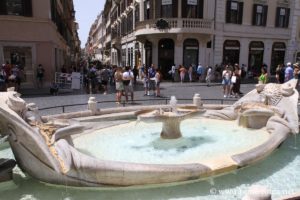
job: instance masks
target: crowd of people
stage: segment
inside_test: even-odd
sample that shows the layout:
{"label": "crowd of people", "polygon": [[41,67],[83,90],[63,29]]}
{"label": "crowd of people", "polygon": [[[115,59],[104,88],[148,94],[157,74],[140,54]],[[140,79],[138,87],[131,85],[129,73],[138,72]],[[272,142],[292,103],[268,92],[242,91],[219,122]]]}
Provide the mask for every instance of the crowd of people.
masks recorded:
{"label": "crowd of people", "polygon": [[14,64],[9,64],[9,62],[6,62],[6,64],[2,64],[1,68],[0,69],[0,91],[7,91],[5,90],[9,87],[15,87],[15,91],[19,91],[21,86],[21,82],[25,77],[23,66]]}

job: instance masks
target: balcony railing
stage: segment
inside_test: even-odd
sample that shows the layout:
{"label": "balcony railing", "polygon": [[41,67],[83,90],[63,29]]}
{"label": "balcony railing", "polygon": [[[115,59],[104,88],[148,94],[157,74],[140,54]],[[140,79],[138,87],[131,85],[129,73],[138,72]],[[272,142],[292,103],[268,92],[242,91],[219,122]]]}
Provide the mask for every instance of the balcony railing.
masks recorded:
{"label": "balcony railing", "polygon": [[[181,18],[171,18],[167,19],[164,19],[169,22],[169,27],[171,30],[174,29],[183,29],[179,32],[193,31],[202,32],[209,32],[213,31],[213,20],[203,19],[199,19]],[[136,23],[136,30],[149,29],[156,29],[156,25],[155,24],[158,19],[154,19],[156,20],[147,20],[139,22]]]}

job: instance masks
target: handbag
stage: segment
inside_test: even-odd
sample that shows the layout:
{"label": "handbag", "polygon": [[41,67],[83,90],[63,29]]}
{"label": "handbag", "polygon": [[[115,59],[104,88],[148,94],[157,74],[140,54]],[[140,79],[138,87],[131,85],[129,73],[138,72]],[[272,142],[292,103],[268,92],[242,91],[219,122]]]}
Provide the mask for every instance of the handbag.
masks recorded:
{"label": "handbag", "polygon": [[231,78],[231,82],[234,83],[236,83],[236,80],[237,78],[234,74]]}

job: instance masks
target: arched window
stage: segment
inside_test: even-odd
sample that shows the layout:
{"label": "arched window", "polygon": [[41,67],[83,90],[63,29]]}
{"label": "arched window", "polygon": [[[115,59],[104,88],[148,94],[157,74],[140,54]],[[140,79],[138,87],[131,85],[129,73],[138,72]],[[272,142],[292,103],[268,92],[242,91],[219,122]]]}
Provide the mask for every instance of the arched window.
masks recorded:
{"label": "arched window", "polygon": [[249,45],[249,57],[248,70],[250,70],[253,74],[253,76],[258,76],[261,72],[261,68],[263,64],[264,48],[264,43],[260,41],[251,41]]}

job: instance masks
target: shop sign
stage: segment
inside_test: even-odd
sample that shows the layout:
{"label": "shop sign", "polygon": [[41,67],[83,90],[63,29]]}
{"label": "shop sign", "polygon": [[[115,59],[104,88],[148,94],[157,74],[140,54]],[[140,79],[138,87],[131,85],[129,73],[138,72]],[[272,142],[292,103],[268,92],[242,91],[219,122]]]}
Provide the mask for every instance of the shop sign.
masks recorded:
{"label": "shop sign", "polygon": [[238,10],[238,3],[236,2],[231,2],[231,10]]}
{"label": "shop sign", "polygon": [[172,0],[162,0],[162,5],[172,5]]}
{"label": "shop sign", "polygon": [[188,0],[187,3],[187,5],[197,5],[198,1],[199,0]]}

